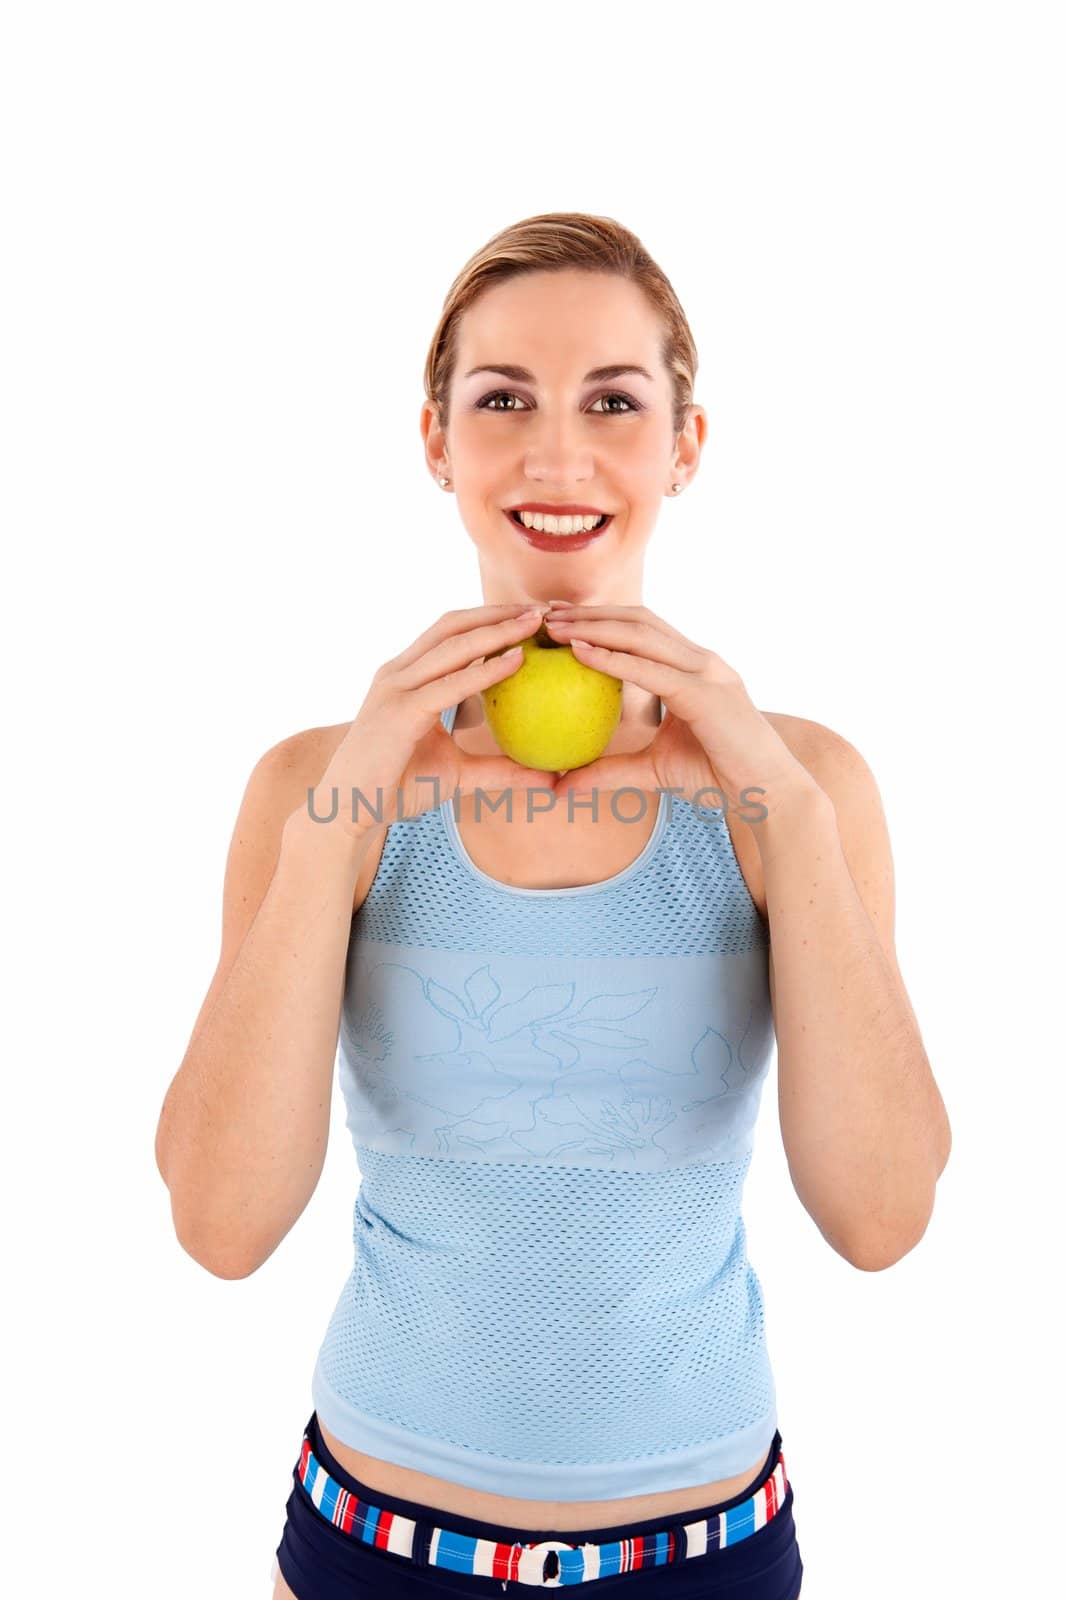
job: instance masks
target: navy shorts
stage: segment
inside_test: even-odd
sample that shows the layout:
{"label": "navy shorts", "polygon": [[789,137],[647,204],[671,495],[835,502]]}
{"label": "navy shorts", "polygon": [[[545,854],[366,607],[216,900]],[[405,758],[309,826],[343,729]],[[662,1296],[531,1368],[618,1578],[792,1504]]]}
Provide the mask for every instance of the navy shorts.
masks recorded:
{"label": "navy shorts", "polygon": [[539,1532],[480,1521],[387,1495],[362,1483],[346,1471],[326,1447],[312,1411],[295,1468],[276,1563],[297,1600],[372,1600],[387,1587],[394,1600],[430,1600],[434,1596],[529,1600],[547,1588],[580,1584],[587,1600],[623,1593],[644,1600],[701,1596],[722,1600],[797,1600],[803,1572],[792,1513],[793,1490],[786,1477],[780,1432],[776,1433],[763,1467],[746,1489],[727,1500],[678,1515],[580,1531]]}

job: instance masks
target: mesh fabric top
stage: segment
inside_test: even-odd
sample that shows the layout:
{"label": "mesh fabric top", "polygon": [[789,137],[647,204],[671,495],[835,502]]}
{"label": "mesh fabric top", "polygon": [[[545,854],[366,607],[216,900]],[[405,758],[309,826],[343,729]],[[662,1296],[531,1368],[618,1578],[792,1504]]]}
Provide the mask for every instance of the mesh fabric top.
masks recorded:
{"label": "mesh fabric top", "polygon": [[339,1046],[340,1080],[362,1179],[353,1212],[354,1263],[331,1317],[312,1375],[313,1402],[325,1427],[358,1450],[477,1488],[528,1499],[611,1499],[700,1484],[745,1471],[767,1453],[778,1422],[759,1281],[747,1258],[741,1200],[760,1097],[773,1049],[765,926],[742,879],[723,814],[663,794],[649,844],[628,868],[601,884],[526,890],[500,884],[476,868],[459,837],[451,802],[389,828],[375,881],[351,928]]}

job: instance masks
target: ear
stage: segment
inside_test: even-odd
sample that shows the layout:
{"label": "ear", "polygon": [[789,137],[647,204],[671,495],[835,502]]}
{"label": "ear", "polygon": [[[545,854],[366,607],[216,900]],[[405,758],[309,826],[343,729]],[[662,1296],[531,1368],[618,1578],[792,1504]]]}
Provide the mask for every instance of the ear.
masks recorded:
{"label": "ear", "polygon": [[431,401],[423,401],[420,413],[420,429],[424,442],[425,457],[428,469],[436,481],[441,476],[450,476],[448,461],[446,434],[441,427],[436,406]]}

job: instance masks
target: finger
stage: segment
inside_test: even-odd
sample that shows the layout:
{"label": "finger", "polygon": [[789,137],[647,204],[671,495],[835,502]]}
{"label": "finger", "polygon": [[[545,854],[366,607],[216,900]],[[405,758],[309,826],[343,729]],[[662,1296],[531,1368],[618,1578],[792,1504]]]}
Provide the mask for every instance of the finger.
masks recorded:
{"label": "finger", "polygon": [[591,644],[586,641],[571,639],[574,657],[582,663],[606,674],[627,681],[658,695],[667,703],[693,679],[693,674],[669,667],[658,661],[651,661],[644,657]]}
{"label": "finger", "polygon": [[552,789],[555,783],[546,783],[546,779],[554,779],[554,774],[545,770],[528,767],[502,755],[471,756],[464,754],[460,764],[460,792],[469,794],[477,788],[488,794],[501,792],[510,788],[521,791],[534,787]]}
{"label": "finger", "polygon": [[[541,624],[541,612],[535,609],[529,617],[519,613],[484,625],[465,629],[442,639],[397,674],[394,667],[394,682],[398,688],[408,691],[439,683],[446,675],[460,672],[474,662],[494,655],[493,666],[501,659],[494,653],[518,644],[520,640],[533,634]],[[511,666],[522,663],[519,655]]]}
{"label": "finger", "polygon": [[703,663],[705,652],[689,644],[679,636],[662,632],[659,628],[643,621],[631,621],[615,617],[599,619],[584,617],[575,622],[557,622],[549,617],[545,625],[550,635],[561,643],[574,643],[576,639],[611,650],[629,644],[647,660],[655,661],[683,672],[696,672]]}
{"label": "finger", "polygon": [[560,605],[549,609],[545,622],[560,620],[572,623],[583,622],[587,619],[604,620],[613,618],[647,623],[693,650],[699,651],[702,647],[687,637],[656,614],[643,607],[596,606],[590,607]]}
{"label": "finger", "polygon": [[462,609],[449,612],[438,619],[392,660],[391,665],[394,669],[404,669],[442,641],[457,636],[478,626],[490,625],[516,617],[533,602],[520,601],[511,603]]}
{"label": "finger", "polygon": [[509,652],[476,661],[464,669],[449,673],[422,686],[418,693],[420,707],[438,714],[447,707],[460,704],[464,699],[480,693],[507,678],[524,664],[524,655],[520,646]]}
{"label": "finger", "polygon": [[602,757],[581,768],[572,770],[558,785],[558,792],[562,795],[569,791],[574,794],[586,794],[595,789],[609,792],[630,787],[643,791],[654,790],[657,785],[657,778],[651,758],[646,752],[638,751],[614,756]]}

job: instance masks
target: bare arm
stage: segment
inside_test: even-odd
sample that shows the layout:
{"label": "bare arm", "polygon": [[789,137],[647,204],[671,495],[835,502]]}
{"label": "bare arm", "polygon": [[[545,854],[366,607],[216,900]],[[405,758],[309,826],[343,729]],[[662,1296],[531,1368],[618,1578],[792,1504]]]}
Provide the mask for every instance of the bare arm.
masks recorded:
{"label": "bare arm", "polygon": [[[463,753],[440,724],[440,711],[516,672],[524,654],[516,642],[536,631],[541,613],[525,613],[520,603],[447,612],[376,673],[357,717],[341,728],[313,730],[274,747],[256,765],[246,789],[227,862],[222,954],[180,1069],[167,1092],[157,1129],[155,1158],[169,1190],[177,1237],[192,1258],[220,1277],[246,1277],[267,1259],[307,1205],[321,1173],[328,1139],[331,1092],[355,889],[371,840],[398,815],[401,796],[425,810],[433,804],[425,779],[434,778],[446,794],[477,784],[489,793],[511,784],[543,786],[545,774],[498,754],[475,757]],[[368,796],[379,822],[360,808],[347,821],[348,797],[355,787]],[[337,794],[340,812],[333,822],[316,823],[307,813],[308,788],[314,789],[315,816],[329,817]]]}
{"label": "bare arm", "polygon": [[832,1247],[862,1270],[879,1271],[899,1261],[922,1238],[934,1209],[936,1184],[950,1154],[951,1129],[895,954],[894,870],[887,826],[875,779],[858,751],[839,735],[814,723],[805,755],[815,783],[752,829],[758,835],[771,927],[770,984],[778,1046],[779,1112],[791,1177],[799,1197]]}
{"label": "bare arm", "polygon": [[333,1073],[355,886],[369,843],[336,826],[315,824],[307,815],[306,788],[317,781],[330,754],[316,738],[300,734],[265,753],[248,780],[225,868],[222,953],[183,1060],[165,1096],[156,1136],[156,1161],[169,1190],[176,1234],[184,1249],[206,1269],[224,1278],[247,1276],[268,1258],[306,1207],[320,1176],[327,1148]]}

